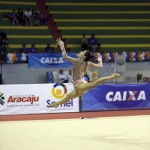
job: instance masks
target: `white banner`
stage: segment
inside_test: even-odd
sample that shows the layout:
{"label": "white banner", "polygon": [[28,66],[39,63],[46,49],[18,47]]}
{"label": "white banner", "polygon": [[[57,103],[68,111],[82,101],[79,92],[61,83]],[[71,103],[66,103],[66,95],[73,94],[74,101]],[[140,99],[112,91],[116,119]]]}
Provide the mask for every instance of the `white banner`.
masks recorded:
{"label": "white banner", "polygon": [[52,108],[48,107],[50,104],[60,100],[65,97],[68,93],[74,89],[72,83],[68,83],[64,84],[55,83],[53,84],[28,84],[8,85],[0,85],[0,115],[5,115],[24,114],[32,114],[47,113],[51,113],[70,112],[79,112],[79,98],[74,99],[69,101],[65,104],[60,105],[58,108]]}

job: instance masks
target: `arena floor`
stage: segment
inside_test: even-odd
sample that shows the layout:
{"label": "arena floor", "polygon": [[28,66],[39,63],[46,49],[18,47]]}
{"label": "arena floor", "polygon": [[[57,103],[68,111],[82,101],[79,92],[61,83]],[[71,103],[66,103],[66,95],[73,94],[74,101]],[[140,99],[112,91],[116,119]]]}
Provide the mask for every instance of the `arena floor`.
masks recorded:
{"label": "arena floor", "polygon": [[83,119],[78,118],[70,119],[61,119],[35,120],[13,121],[0,121],[0,150],[150,150],[150,115],[144,115],[122,116],[124,115],[115,117],[114,116],[100,117],[91,117]]}

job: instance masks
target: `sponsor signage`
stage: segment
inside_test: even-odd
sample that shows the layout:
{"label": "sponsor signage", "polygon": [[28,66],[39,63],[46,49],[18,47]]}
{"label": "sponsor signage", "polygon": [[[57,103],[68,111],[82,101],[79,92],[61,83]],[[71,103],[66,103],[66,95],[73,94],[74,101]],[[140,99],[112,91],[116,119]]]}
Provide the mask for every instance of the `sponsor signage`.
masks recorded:
{"label": "sponsor signage", "polygon": [[110,84],[108,85],[101,85],[87,92],[82,98],[83,101],[82,106],[82,110],[85,111],[90,110],[88,111],[97,110],[111,110],[130,109],[143,109],[150,108],[150,85],[148,84]]}
{"label": "sponsor signage", "polygon": [[79,110],[79,98],[74,99],[69,101],[65,104],[60,105],[58,108],[53,108],[49,107],[49,105],[58,101],[65,97],[74,87],[71,83],[62,84],[56,83],[52,84],[30,84],[10,85],[0,85],[0,115],[4,115],[23,114],[32,114],[47,113],[51,113],[70,112],[78,112]]}
{"label": "sponsor signage", "polygon": [[[73,65],[73,64],[66,60],[64,60],[61,53],[52,53],[48,54],[48,53],[35,54],[29,53],[28,56],[28,66],[31,68],[59,68],[72,67]],[[70,56],[74,58],[76,58],[76,54],[74,53],[69,53],[68,56]]]}

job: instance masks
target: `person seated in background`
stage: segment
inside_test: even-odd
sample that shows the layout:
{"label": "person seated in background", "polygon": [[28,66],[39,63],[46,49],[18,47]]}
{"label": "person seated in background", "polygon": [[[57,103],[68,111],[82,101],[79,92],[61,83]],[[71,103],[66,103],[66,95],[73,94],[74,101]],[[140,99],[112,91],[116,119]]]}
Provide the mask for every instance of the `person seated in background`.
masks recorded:
{"label": "person seated in background", "polygon": [[40,17],[38,12],[34,9],[32,9],[32,18],[33,24],[34,26],[38,26],[39,24]]}
{"label": "person seated in background", "polygon": [[31,47],[29,50],[30,53],[37,53],[37,49],[34,43],[33,44],[32,42]]}
{"label": "person seated in background", "polygon": [[95,52],[98,52],[103,53],[103,51],[101,49],[101,44],[99,42],[97,45],[97,49],[96,47]]}
{"label": "person seated in background", "polygon": [[45,53],[49,53],[54,52],[54,48],[50,46],[52,45],[49,43],[47,43],[47,45],[44,50],[45,50]]}
{"label": "person seated in background", "polygon": [[25,17],[25,21],[26,25],[27,25],[31,26],[32,24],[32,10],[31,12],[30,8],[27,8],[24,13]]}
{"label": "person seated in background", "polygon": [[58,77],[59,83],[68,83],[68,80],[66,74],[64,74],[64,70],[62,69],[60,69]]}
{"label": "person seated in background", "polygon": [[9,48],[8,41],[7,34],[3,33],[5,32],[0,32],[0,45],[3,47]]}
{"label": "person seated in background", "polygon": [[18,25],[18,21],[17,14],[15,10],[13,10],[11,14],[9,16],[11,20],[12,25]]}
{"label": "person seated in background", "polygon": [[[93,53],[94,56],[97,56],[100,54],[101,54],[105,53],[102,51],[100,46],[101,46],[99,42],[97,45],[97,47]],[[97,62],[97,61],[96,57],[94,59],[93,57],[93,62]]]}
{"label": "person seated in background", "polygon": [[98,42],[97,44],[97,38],[96,38],[94,33],[90,35],[92,36],[88,39],[89,49],[93,50],[91,51],[94,52],[96,50]]}
{"label": "person seated in background", "polygon": [[20,48],[19,52],[22,53],[28,53],[28,47],[27,49],[26,44],[22,44],[22,48]]}
{"label": "person seated in background", "polygon": [[40,20],[40,26],[46,26],[47,24],[47,16],[42,13],[41,12],[39,16]]}
{"label": "person seated in background", "polygon": [[87,49],[88,45],[87,38],[86,39],[86,34],[82,34],[81,43],[81,51],[87,50],[88,48]]}
{"label": "person seated in background", "polygon": [[23,11],[20,7],[17,12],[17,14],[18,24],[21,25],[25,26],[25,20],[24,9]]}

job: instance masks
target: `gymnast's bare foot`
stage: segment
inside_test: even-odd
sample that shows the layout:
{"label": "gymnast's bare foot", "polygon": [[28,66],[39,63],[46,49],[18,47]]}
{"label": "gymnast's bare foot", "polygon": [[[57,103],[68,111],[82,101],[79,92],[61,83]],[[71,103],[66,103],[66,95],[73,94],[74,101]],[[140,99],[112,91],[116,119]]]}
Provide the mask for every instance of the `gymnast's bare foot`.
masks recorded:
{"label": "gymnast's bare foot", "polygon": [[110,77],[114,79],[116,78],[120,78],[121,76],[121,74],[115,73],[113,73]]}

